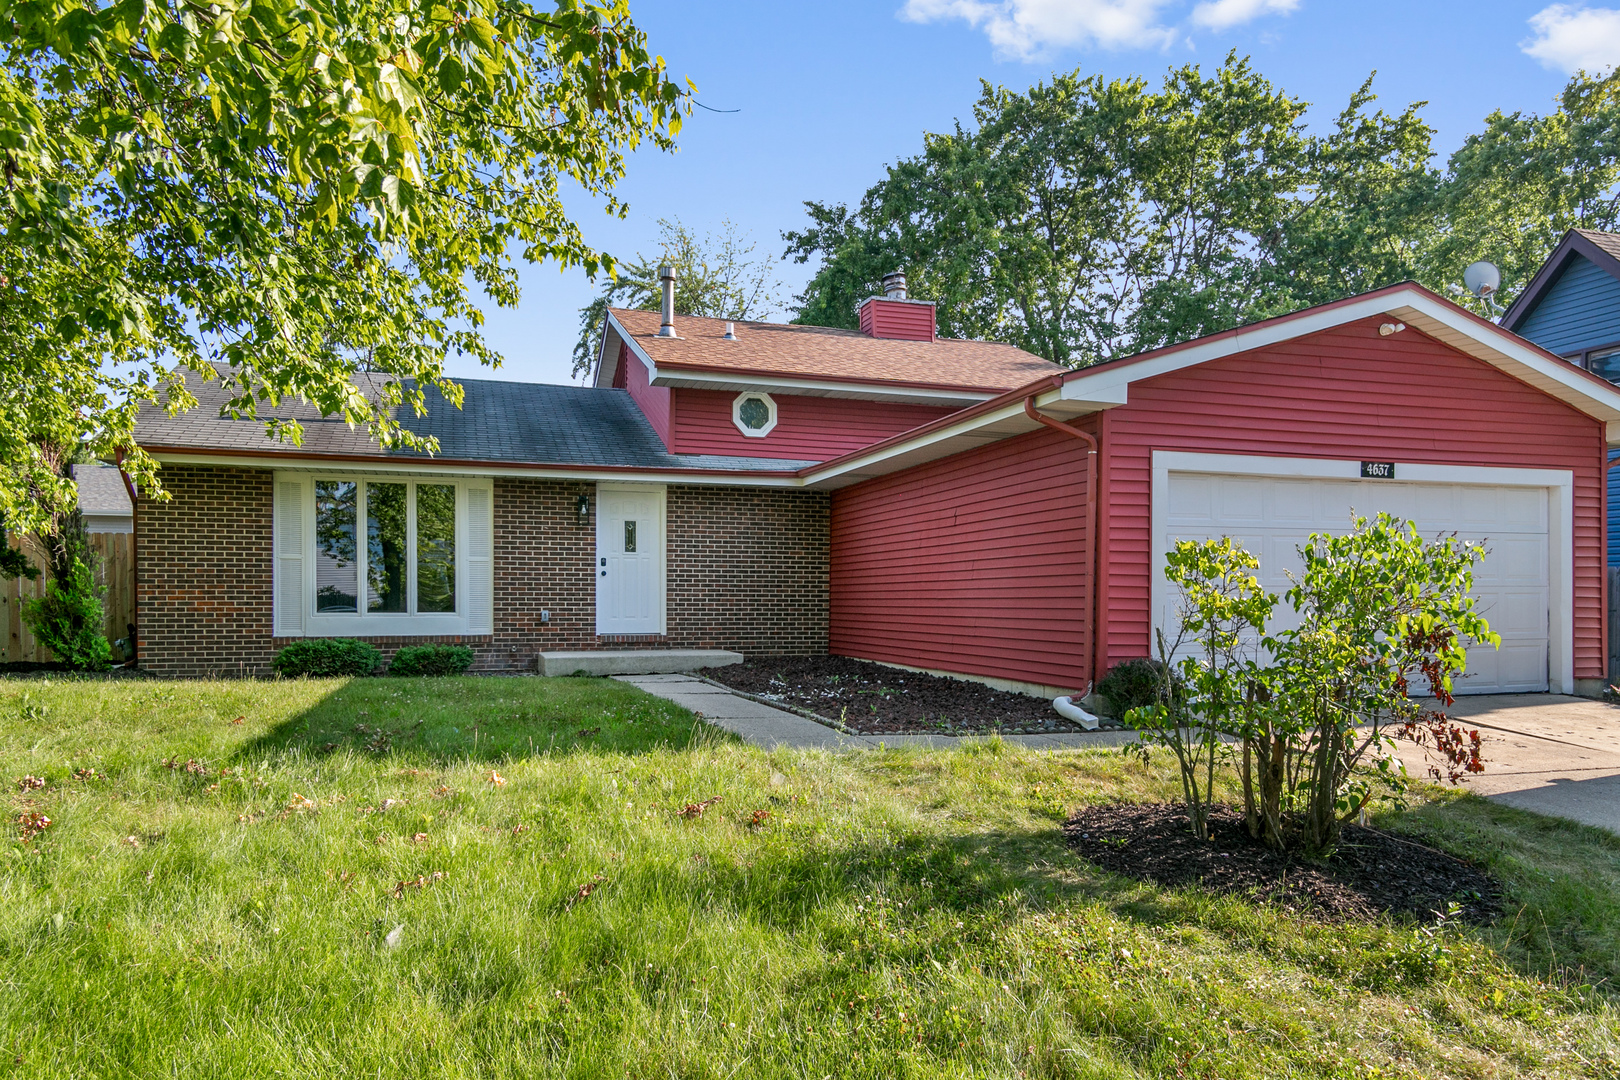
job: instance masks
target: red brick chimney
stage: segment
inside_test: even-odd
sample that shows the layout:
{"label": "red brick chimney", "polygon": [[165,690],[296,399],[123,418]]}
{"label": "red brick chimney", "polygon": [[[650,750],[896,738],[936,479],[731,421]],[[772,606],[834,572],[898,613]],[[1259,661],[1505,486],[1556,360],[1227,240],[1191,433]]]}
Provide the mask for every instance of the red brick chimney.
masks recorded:
{"label": "red brick chimney", "polygon": [[906,278],[902,271],[884,275],[883,284],[885,295],[881,297],[870,297],[863,301],[859,310],[860,330],[866,335],[878,338],[933,342],[937,338],[935,311],[935,304],[930,301],[911,300],[907,296]]}

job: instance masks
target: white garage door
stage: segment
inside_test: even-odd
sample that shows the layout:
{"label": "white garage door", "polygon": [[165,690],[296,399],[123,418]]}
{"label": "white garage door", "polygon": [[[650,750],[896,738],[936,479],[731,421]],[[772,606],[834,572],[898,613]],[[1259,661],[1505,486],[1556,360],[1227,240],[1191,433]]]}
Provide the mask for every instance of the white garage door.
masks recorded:
{"label": "white garage door", "polygon": [[[1296,549],[1312,532],[1347,532],[1351,512],[1370,517],[1383,510],[1415,523],[1426,538],[1455,531],[1463,539],[1486,542],[1488,553],[1473,574],[1479,610],[1502,637],[1500,650],[1477,646],[1469,651],[1466,676],[1456,684],[1457,693],[1547,691],[1549,663],[1549,546],[1548,496],[1546,488],[1455,484],[1261,477],[1169,471],[1163,519],[1156,521],[1155,568],[1159,625],[1170,628],[1166,610],[1174,601],[1162,580],[1162,555],[1178,540],[1231,536],[1259,558],[1263,587],[1281,597],[1289,585],[1286,573],[1303,565]],[[1278,606],[1279,627],[1291,621],[1292,611],[1284,599]]]}

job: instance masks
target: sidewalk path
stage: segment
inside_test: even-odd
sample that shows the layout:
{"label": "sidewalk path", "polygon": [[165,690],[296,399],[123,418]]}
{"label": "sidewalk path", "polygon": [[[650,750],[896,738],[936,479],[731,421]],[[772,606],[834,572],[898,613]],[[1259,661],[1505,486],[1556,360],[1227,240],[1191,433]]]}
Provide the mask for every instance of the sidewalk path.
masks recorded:
{"label": "sidewalk path", "polygon": [[[707,721],[765,749],[781,747],[838,750],[872,749],[920,746],[943,749],[956,748],[973,737],[934,735],[850,735],[808,718],[740,695],[697,677],[679,674],[614,676],[619,680],[685,707]],[[1103,731],[1094,733],[1014,734],[1002,735],[1004,742],[1038,749],[1075,749],[1119,746],[1136,740],[1133,732]]]}

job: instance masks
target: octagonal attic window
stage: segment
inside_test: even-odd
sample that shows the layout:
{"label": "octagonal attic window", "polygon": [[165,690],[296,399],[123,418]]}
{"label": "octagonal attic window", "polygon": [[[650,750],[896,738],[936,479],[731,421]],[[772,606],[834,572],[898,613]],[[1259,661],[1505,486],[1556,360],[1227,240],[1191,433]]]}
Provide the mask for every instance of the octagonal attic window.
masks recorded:
{"label": "octagonal attic window", "polygon": [[733,422],[742,434],[749,437],[765,437],[777,424],[777,408],[773,399],[767,394],[756,392],[745,392],[738,395],[733,404]]}

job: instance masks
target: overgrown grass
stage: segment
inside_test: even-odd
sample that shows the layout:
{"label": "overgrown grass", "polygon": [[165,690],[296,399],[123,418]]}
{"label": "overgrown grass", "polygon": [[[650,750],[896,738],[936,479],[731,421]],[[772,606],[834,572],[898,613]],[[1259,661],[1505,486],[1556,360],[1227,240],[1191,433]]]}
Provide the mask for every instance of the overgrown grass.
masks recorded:
{"label": "overgrown grass", "polygon": [[[10,838],[0,877],[0,1076],[744,1077],[1612,1077],[1620,1066],[1620,1025],[1610,993],[1616,975],[1620,840],[1467,799],[1441,798],[1385,822],[1490,862],[1514,889],[1513,911],[1483,932],[1394,924],[1329,928],[1230,898],[1155,888],[1091,870],[1066,850],[1056,825],[1078,803],[1174,796],[1170,774],[1109,753],[1028,753],[992,740],[962,752],[763,753],[720,736],[684,712],[619,683],[568,678],[274,682],[0,682],[0,759],[13,813],[45,812],[54,822],[30,844]],[[44,778],[43,790],[13,787],[26,774]]]}

